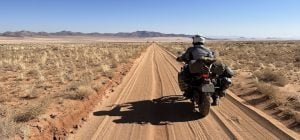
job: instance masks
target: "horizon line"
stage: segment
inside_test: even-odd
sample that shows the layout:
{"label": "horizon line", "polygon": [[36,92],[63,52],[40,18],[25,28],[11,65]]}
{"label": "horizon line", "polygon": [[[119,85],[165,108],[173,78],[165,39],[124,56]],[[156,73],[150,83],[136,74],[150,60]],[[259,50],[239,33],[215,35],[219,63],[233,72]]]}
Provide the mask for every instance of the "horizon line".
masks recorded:
{"label": "horizon line", "polygon": [[179,33],[168,33],[155,31],[147,30],[126,31],[114,32],[99,32],[97,31],[93,32],[89,32],[75,31],[69,30],[51,31],[39,31],[21,30],[16,30],[14,31],[8,31],[0,32],[0,35],[9,32],[13,33],[20,32],[24,32],[41,33],[46,33],[53,34],[51,33],[69,32],[74,33],[91,34],[111,34],[126,33],[143,32],[147,32],[158,33],[168,35],[168,34],[173,35],[181,35],[188,36],[199,35],[203,36],[207,38],[211,38],[226,39],[271,39],[269,40],[276,39],[300,39],[300,37],[278,37],[266,36],[262,37],[256,36],[238,35],[209,35],[197,34]]}

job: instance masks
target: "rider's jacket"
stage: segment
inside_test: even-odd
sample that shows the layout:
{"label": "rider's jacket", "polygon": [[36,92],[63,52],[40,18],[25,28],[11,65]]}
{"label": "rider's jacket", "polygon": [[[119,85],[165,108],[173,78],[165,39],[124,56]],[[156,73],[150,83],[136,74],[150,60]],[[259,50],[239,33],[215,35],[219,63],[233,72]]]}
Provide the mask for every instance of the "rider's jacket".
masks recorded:
{"label": "rider's jacket", "polygon": [[187,63],[191,60],[196,60],[202,57],[214,57],[214,55],[212,51],[208,48],[207,48],[203,45],[194,45],[194,47],[192,47],[188,48],[186,52],[179,57],[179,60],[183,61]]}

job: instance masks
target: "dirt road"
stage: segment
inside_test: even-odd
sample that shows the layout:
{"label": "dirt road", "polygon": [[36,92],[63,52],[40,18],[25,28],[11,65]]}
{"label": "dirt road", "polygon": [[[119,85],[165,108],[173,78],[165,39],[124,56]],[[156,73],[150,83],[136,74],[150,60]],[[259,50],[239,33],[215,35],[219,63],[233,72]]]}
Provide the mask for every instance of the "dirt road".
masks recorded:
{"label": "dirt road", "polygon": [[188,101],[182,99],[180,90],[177,85],[177,73],[181,66],[171,55],[153,43],[148,49],[136,62],[121,84],[106,98],[103,101],[90,115],[88,120],[76,133],[69,136],[69,139],[88,139],[119,140],[132,139],[136,140],[145,139],[176,139],[180,140],[185,139],[269,139],[291,139],[299,138],[299,136],[287,129],[274,126],[275,121],[271,124],[268,120],[271,118],[263,118],[250,110],[246,109],[239,101],[233,101],[234,97],[228,97],[221,100],[221,105],[216,107],[212,107],[210,114],[206,118],[201,118],[196,114],[192,112],[193,107]]}

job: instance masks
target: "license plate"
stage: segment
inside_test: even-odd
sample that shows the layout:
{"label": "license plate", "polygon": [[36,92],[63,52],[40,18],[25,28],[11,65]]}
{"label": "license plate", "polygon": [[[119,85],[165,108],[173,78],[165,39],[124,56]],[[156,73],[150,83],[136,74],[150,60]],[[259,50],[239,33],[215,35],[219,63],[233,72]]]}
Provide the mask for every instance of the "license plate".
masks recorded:
{"label": "license plate", "polygon": [[202,85],[202,92],[207,92],[211,93],[215,92],[215,89],[213,84],[204,84],[206,85]]}

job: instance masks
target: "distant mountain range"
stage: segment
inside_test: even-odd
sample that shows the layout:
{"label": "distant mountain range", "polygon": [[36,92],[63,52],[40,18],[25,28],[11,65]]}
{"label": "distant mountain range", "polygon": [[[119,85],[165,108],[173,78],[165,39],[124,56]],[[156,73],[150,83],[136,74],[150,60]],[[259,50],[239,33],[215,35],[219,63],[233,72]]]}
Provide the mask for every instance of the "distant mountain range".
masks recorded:
{"label": "distant mountain range", "polygon": [[40,32],[22,31],[18,31],[14,32],[8,32],[0,33],[0,36],[11,37],[26,37],[51,36],[86,36],[105,37],[146,37],[191,37],[191,35],[179,34],[167,34],[158,32],[146,31],[139,31],[128,33],[124,32],[114,33],[96,33],[98,32],[90,33],[86,33],[67,31],[63,31],[51,33],[45,32]]}

